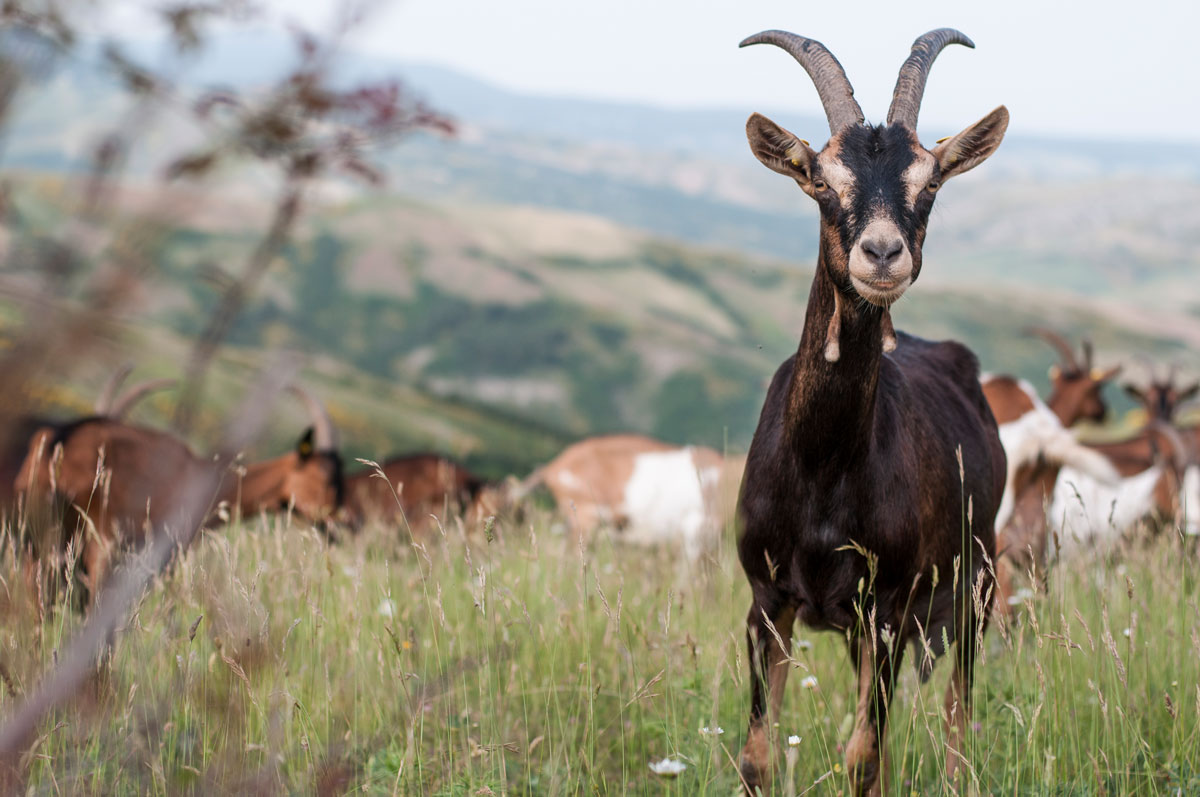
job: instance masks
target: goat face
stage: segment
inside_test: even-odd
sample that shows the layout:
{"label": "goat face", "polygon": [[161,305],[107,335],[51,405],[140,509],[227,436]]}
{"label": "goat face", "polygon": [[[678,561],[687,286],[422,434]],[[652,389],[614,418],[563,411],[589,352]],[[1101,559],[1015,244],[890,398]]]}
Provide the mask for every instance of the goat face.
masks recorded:
{"label": "goat face", "polygon": [[1070,368],[1066,369],[1051,365],[1050,371],[1052,406],[1062,406],[1068,408],[1066,414],[1071,420],[1064,420],[1068,425],[1076,419],[1101,423],[1107,415],[1107,406],[1102,395],[1103,387],[1121,370],[1120,366],[1105,370],[1096,368],[1086,371]]}
{"label": "goat face", "polygon": [[281,504],[294,506],[296,512],[307,519],[320,521],[328,517],[342,504],[344,487],[341,457],[336,451],[317,451],[313,442],[314,432],[310,427],[299,440],[283,479]]}
{"label": "goat face", "polygon": [[928,150],[921,145],[914,131],[903,124],[846,126],[834,134],[819,154],[809,144],[760,114],[751,115],[746,127],[751,150],[770,169],[793,178],[804,192],[816,200],[820,210],[826,262],[839,289],[884,308],[896,301],[920,274],[926,226],[936,193],[944,181],[975,167],[993,153],[1001,141],[1008,122],[1008,112],[1001,106],[972,126]]}
{"label": "goat face", "polygon": [[1132,384],[1126,384],[1124,388],[1127,394],[1140,403],[1145,409],[1150,420],[1158,420],[1168,423],[1172,422],[1177,407],[1194,399],[1200,391],[1200,383],[1195,383],[1182,388],[1175,386],[1173,378],[1166,381],[1154,381],[1144,390]]}

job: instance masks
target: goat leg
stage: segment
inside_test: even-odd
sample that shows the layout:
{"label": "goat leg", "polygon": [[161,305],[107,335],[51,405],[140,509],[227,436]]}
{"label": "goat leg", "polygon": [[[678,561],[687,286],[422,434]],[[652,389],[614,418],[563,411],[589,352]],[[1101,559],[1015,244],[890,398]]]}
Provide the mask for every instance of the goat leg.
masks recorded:
{"label": "goat leg", "polygon": [[857,668],[858,680],[858,694],[854,730],[846,746],[846,764],[852,787],[851,794],[876,796],[881,795],[886,778],[886,754],[884,741],[887,717],[898,669],[903,657],[903,643],[897,639],[892,648],[881,638],[871,639],[858,637],[851,642],[851,655]]}
{"label": "goat leg", "polygon": [[756,788],[767,789],[771,778],[771,765],[777,741],[775,730],[781,711],[785,685],[789,670],[790,648],[795,612],[791,607],[780,608],[765,615],[762,606],[756,601],[752,604],[747,620],[747,640],[750,663],[751,705],[747,740],[741,754],[740,769],[744,787],[748,795],[753,795]]}
{"label": "goat leg", "polygon": [[957,646],[955,667],[948,684],[944,705],[947,739],[946,762],[946,773],[948,780],[953,781],[957,776],[960,768],[966,761],[963,751],[971,715],[971,691],[973,683],[977,641],[986,627],[990,611],[990,605],[977,606],[973,598],[971,584],[979,579],[978,594],[988,596],[993,592],[989,570],[985,567],[976,572],[976,579],[962,579],[963,594],[959,598],[961,624],[957,631]]}

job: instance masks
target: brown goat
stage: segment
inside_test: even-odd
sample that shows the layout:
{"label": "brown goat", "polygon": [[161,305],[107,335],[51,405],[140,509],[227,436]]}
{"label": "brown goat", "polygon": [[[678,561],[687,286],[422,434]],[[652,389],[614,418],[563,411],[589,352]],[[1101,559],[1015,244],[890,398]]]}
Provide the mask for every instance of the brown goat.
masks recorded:
{"label": "brown goat", "polygon": [[1059,418],[1063,425],[1069,427],[1082,420],[1102,422],[1107,414],[1107,408],[1101,395],[1103,387],[1121,372],[1122,366],[1118,364],[1106,370],[1095,367],[1093,360],[1093,347],[1091,341],[1085,338],[1081,344],[1082,362],[1076,359],[1071,346],[1062,336],[1051,330],[1039,327],[1028,330],[1047,342],[1059,352],[1060,362],[1050,367],[1051,390],[1046,403]]}
{"label": "brown goat", "polygon": [[434,515],[440,516],[453,509],[462,510],[468,524],[479,523],[486,515],[495,513],[496,507],[488,483],[460,464],[446,457],[431,453],[419,453],[391,458],[380,465],[383,477],[371,466],[346,476],[345,517],[355,529],[371,518],[393,524],[405,524],[415,535],[427,531]]}
{"label": "brown goat", "polygon": [[992,588],[988,561],[994,554],[993,520],[1004,488],[1005,459],[994,420],[982,393],[976,357],[957,342],[932,343],[893,331],[889,308],[919,275],[926,224],[941,183],[980,164],[998,148],[1009,120],[1004,106],[928,151],[917,140],[916,122],[928,69],[943,46],[971,42],[957,30],[941,29],[919,37],[900,72],[886,125],[867,125],[840,64],[820,43],[780,31],[763,32],[742,42],[776,44],[795,58],[813,78],[829,119],[831,138],[819,154],[795,135],[755,113],[746,126],[752,152],[769,168],[793,179],[818,205],[821,220],[818,258],[798,351],[775,372],[751,446],[741,491],[739,556],[754,595],[747,619],[751,693],[749,734],[741,755],[741,773],[748,794],[768,782],[775,745],[771,739],[790,666],[793,621],[845,634],[859,685],[855,729],[845,748],[853,794],[879,794],[885,781],[885,722],[906,643],[943,654],[945,640],[958,646],[945,704],[949,775],[959,768],[958,747],[968,726],[976,644],[986,628]]}
{"label": "brown goat", "polygon": [[[176,520],[178,500],[186,486],[215,467],[210,461],[194,455],[187,445],[169,433],[133,425],[108,417],[89,417],[62,426],[41,428],[32,435],[26,458],[15,481],[16,489],[32,498],[45,497],[73,507],[89,526],[79,550],[84,582],[94,602],[110,568],[114,550],[143,543],[147,529],[160,528]],[[343,483],[335,429],[324,407],[304,391],[293,389],[307,406],[315,424],[300,440],[295,451],[270,460],[246,465],[240,475],[225,475],[212,498],[212,506],[228,503],[244,514],[294,507],[301,516],[319,522],[340,504]]]}
{"label": "brown goat", "polygon": [[548,487],[576,540],[587,540],[602,525],[612,526],[619,541],[637,544],[680,544],[690,562],[714,547],[727,520],[732,516],[733,500],[723,500],[731,483],[735,491],[742,470],[742,459],[727,460],[714,449],[698,446],[679,446],[639,435],[623,434],[590,438],[574,443],[523,482],[521,492],[539,483]]}
{"label": "brown goat", "polygon": [[[0,455],[0,511],[7,511],[15,507],[17,495],[15,481],[28,454],[30,440],[38,430],[60,424],[50,418],[31,415],[21,415],[8,421],[3,439],[4,447]],[[139,382],[118,397],[117,391],[133,367],[126,365],[116,370],[99,393],[94,408],[96,416],[122,420],[138,401],[153,392],[176,385],[176,379],[156,379]]]}

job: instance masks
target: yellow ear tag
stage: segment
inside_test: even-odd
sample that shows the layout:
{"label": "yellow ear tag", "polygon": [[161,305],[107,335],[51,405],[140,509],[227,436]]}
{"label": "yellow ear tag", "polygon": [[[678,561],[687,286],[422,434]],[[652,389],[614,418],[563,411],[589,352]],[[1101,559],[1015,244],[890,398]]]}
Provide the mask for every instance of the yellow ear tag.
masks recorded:
{"label": "yellow ear tag", "polygon": [[313,448],[312,444],[305,442],[300,445],[299,451],[302,455],[307,456],[313,452]]}
{"label": "yellow ear tag", "polygon": [[940,144],[945,142],[949,140],[953,136],[947,136],[937,140],[935,143]]}
{"label": "yellow ear tag", "polygon": [[802,139],[800,139],[800,143],[807,147],[810,146],[810,142],[806,140]]}
{"label": "yellow ear tag", "polygon": [[1056,365],[1051,365],[1048,371],[1048,375],[1051,380],[1057,380],[1061,373],[1060,368]]}
{"label": "yellow ear tag", "polygon": [[791,160],[791,165],[797,167],[801,164],[800,163],[799,159],[795,158],[794,158],[792,159]]}

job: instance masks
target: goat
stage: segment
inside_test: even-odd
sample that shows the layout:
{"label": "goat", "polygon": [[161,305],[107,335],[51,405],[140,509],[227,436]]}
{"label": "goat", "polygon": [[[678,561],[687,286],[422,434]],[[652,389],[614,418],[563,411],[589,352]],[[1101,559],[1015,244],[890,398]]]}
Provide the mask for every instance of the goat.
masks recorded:
{"label": "goat", "polygon": [[722,511],[722,489],[731,474],[724,457],[715,450],[700,446],[679,446],[639,435],[621,434],[584,439],[569,446],[552,461],[534,471],[517,489],[518,496],[543,483],[550,491],[576,540],[585,541],[602,524],[615,528],[619,541],[638,545],[680,544],[689,562],[715,547],[728,512]]}
{"label": "goat", "polygon": [[1045,565],[1045,548],[1047,539],[1046,508],[1064,464],[1091,477],[1099,485],[1115,485],[1120,476],[1102,455],[1079,444],[1067,429],[1082,420],[1101,422],[1108,413],[1102,394],[1103,387],[1121,372],[1121,364],[1105,369],[1095,367],[1092,341],[1082,340],[1082,363],[1076,357],[1071,344],[1061,334],[1045,328],[1035,327],[1027,330],[1051,345],[1059,353],[1059,362],[1050,367],[1051,393],[1044,404],[1029,384],[1008,376],[985,375],[981,380],[986,398],[996,418],[1007,457],[1007,475],[1005,492],[996,520],[998,558],[996,564],[998,607],[1004,613],[1012,602],[1012,570],[1027,570]]}
{"label": "goat", "polygon": [[1064,467],[1054,488],[1049,510],[1050,523],[1069,553],[1084,544],[1101,545],[1112,542],[1123,533],[1148,518],[1175,523],[1188,536],[1200,536],[1200,458],[1194,430],[1180,430],[1156,418],[1138,435],[1123,441],[1089,444],[1089,448],[1106,457],[1122,476],[1114,485],[1098,482],[1091,474]]}
{"label": "goat", "polygon": [[818,256],[798,350],[774,374],[751,446],[741,489],[739,556],[754,596],[747,619],[751,696],[749,729],[739,768],[748,794],[768,780],[775,745],[768,736],[780,710],[788,671],[794,620],[844,633],[859,677],[855,728],[845,748],[853,792],[879,794],[884,780],[886,715],[906,643],[921,642],[936,654],[943,652],[943,638],[958,645],[945,703],[951,776],[958,768],[957,747],[968,725],[976,646],[986,628],[992,587],[987,562],[994,554],[993,520],[1004,488],[1005,457],[994,420],[982,393],[976,357],[957,342],[931,342],[893,331],[889,308],[919,276],[928,217],[940,185],[984,161],[1000,144],[1010,117],[1003,106],[927,151],[919,142],[915,127],[928,69],[947,44],[973,45],[961,32],[942,28],[919,37],[901,68],[886,125],[867,125],[840,63],[822,44],[780,30],[759,33],[741,44],[771,43],[789,52],[813,78],[829,121],[831,138],[821,151],[757,113],[748,118],[747,133],[752,152],[767,167],[793,179],[818,205],[821,220]]}
{"label": "goat", "polygon": [[1179,387],[1174,383],[1178,368],[1173,364],[1162,378],[1158,378],[1152,363],[1147,363],[1150,379],[1147,387],[1142,388],[1132,383],[1126,383],[1123,387],[1126,393],[1141,405],[1146,412],[1148,422],[1159,421],[1173,425],[1175,413],[1178,407],[1193,400],[1200,391],[1200,382],[1193,382],[1185,387]]}
{"label": "goat", "polygon": [[[212,472],[213,463],[194,454],[185,443],[167,432],[129,424],[114,418],[95,416],[37,430],[29,442],[27,455],[15,480],[15,490],[28,496],[56,499],[74,508],[89,528],[79,549],[84,583],[94,603],[109,570],[114,549],[142,543],[147,529],[158,528],[175,520],[177,498],[192,481]],[[231,503],[243,514],[293,507],[302,516],[319,522],[342,502],[343,482],[336,430],[324,406],[305,391],[293,386],[314,422],[300,439],[294,451],[270,460],[246,465],[238,478],[221,478],[211,504]]]}
{"label": "goat", "polygon": [[1093,347],[1091,341],[1085,338],[1081,343],[1083,356],[1082,363],[1076,358],[1071,345],[1059,334],[1046,328],[1034,327],[1028,331],[1048,342],[1059,354],[1059,363],[1050,367],[1051,390],[1046,403],[1057,416],[1063,425],[1069,427],[1081,420],[1102,422],[1107,414],[1107,408],[1101,395],[1103,387],[1121,372],[1122,366],[1118,364],[1106,370],[1095,366],[1093,360]]}
{"label": "goat", "polygon": [[[1053,492],[1063,466],[1069,466],[1092,477],[1097,484],[1115,485],[1121,476],[1103,455],[1079,443],[1067,428],[1086,412],[1098,413],[1077,400],[1057,402],[1057,412],[1041,401],[1029,383],[1007,376],[985,375],[981,380],[984,394],[999,425],[1000,438],[1006,454],[1007,472],[1005,491],[995,520],[997,543],[996,575],[999,612],[1006,612],[1013,594],[1012,571],[1044,566],[1047,534],[1046,504]],[[1098,391],[1095,396],[1101,418],[1107,413]],[[1067,391],[1078,398],[1089,391]],[[1055,395],[1061,397],[1064,391],[1056,391]]]}
{"label": "goat", "polygon": [[1123,477],[1117,483],[1097,483],[1092,473],[1065,468],[1051,500],[1051,517],[1055,530],[1074,548],[1079,542],[1106,543],[1147,517],[1156,516],[1160,521],[1175,522],[1188,535],[1200,535],[1200,429],[1179,429],[1173,424],[1176,408],[1200,393],[1200,385],[1176,386],[1174,366],[1161,379],[1150,365],[1150,382],[1146,388],[1125,384],[1126,392],[1141,403],[1147,415],[1147,425],[1139,434],[1121,441],[1093,444],[1088,447],[1108,459]]}
{"label": "goat", "polygon": [[463,510],[468,523],[478,523],[487,515],[496,512],[495,496],[488,483],[460,464],[446,457],[431,453],[420,453],[390,458],[379,466],[383,477],[372,466],[346,476],[344,517],[354,529],[371,518],[390,523],[404,523],[415,535],[425,530],[432,514],[442,512],[454,505]]}
{"label": "goat", "polygon": [[[19,415],[7,421],[3,443],[4,447],[0,455],[0,509],[7,511],[16,504],[17,494],[14,483],[28,452],[29,442],[37,430],[62,423],[48,417],[35,415]],[[138,383],[117,397],[117,391],[132,369],[132,365],[124,365],[113,373],[100,392],[94,405],[94,416],[122,420],[141,399],[153,392],[171,387],[177,382],[172,379],[153,379]]]}

